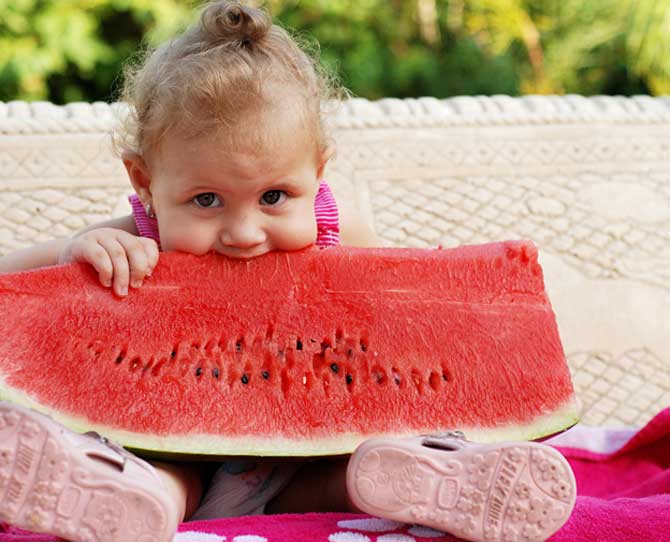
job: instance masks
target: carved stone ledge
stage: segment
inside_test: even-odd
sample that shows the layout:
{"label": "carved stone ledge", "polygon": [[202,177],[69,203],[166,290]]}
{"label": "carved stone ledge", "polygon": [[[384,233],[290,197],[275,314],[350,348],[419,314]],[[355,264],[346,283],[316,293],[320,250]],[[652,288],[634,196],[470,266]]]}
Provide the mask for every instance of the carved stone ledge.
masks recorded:
{"label": "carved stone ledge", "polygon": [[[670,122],[670,98],[597,96],[591,97],[569,95],[565,96],[529,96],[521,97],[495,96],[459,97],[440,99],[429,97],[414,99],[398,99],[390,98],[374,101],[357,98],[343,102],[325,102],[324,108],[336,129],[410,127],[471,126],[525,124],[618,123],[661,124]],[[60,106],[45,102],[30,102],[0,102],[0,134],[46,134],[71,132],[80,133],[110,131],[127,112],[127,105],[120,103],[76,103]]]}

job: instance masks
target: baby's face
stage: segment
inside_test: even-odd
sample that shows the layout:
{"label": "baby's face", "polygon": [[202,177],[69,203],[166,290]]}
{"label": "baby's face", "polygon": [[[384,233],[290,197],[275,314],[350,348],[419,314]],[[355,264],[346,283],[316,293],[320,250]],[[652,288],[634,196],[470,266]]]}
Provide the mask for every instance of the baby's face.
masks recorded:
{"label": "baby's face", "polygon": [[311,148],[286,142],[271,152],[227,151],[217,140],[216,136],[186,139],[171,133],[161,143],[160,153],[151,168],[151,189],[152,203],[157,217],[163,250],[176,250],[199,255],[212,251],[236,258],[250,259],[273,250],[291,251],[303,248],[315,243],[317,233],[314,209],[314,202],[318,187],[318,165]]}

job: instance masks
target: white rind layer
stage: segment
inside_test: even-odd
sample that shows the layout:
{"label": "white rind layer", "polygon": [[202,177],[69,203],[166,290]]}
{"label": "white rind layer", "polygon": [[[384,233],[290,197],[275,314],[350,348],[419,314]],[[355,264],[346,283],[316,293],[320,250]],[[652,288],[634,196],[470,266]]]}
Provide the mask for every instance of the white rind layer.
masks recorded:
{"label": "white rind layer", "polygon": [[[0,399],[7,400],[45,413],[76,432],[94,431],[126,447],[146,451],[152,455],[171,455],[180,454],[214,456],[241,456],[245,455],[286,457],[339,455],[352,453],[365,439],[383,436],[379,434],[340,434],[332,438],[304,439],[299,440],[283,438],[279,435],[227,437],[207,434],[192,434],[161,436],[131,432],[89,422],[85,418],[68,415],[42,405],[24,392],[9,387],[0,378]],[[521,425],[509,425],[497,427],[473,427],[439,428],[439,430],[457,429],[463,431],[469,440],[479,442],[493,442],[537,439],[561,432],[577,423],[579,417],[576,401],[571,397],[563,407],[552,412],[537,416],[532,422]],[[414,429],[410,432],[384,433],[384,437],[404,437],[431,432],[436,432],[437,428],[429,428],[424,431]]]}

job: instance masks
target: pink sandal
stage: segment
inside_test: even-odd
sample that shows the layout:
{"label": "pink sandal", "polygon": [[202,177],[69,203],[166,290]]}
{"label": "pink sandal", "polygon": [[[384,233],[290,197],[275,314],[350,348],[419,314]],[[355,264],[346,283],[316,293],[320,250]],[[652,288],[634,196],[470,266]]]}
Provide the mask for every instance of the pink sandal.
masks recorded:
{"label": "pink sandal", "polygon": [[347,489],[352,503],[365,513],[406,523],[415,523],[448,532],[463,539],[475,541],[544,541],[560,528],[570,516],[576,497],[576,482],[568,462],[560,453],[549,446],[532,442],[506,442],[494,444],[478,444],[467,441],[459,431],[402,439],[371,439],[360,445],[350,459],[347,471]]}
{"label": "pink sandal", "polygon": [[165,542],[171,540],[178,524],[178,512],[175,504],[168,499],[165,486],[152,466],[96,434],[80,434],[72,432],[45,415],[4,401],[0,401],[0,519],[20,528],[48,533],[76,542],[102,541],[109,542]]}

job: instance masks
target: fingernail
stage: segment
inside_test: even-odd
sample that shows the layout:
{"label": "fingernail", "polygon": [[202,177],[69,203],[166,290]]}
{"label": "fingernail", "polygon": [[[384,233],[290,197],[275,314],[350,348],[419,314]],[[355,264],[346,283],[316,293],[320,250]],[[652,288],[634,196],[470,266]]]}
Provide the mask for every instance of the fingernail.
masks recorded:
{"label": "fingernail", "polygon": [[121,288],[121,295],[123,295],[124,296],[128,294],[128,288],[129,287],[125,286]]}
{"label": "fingernail", "polygon": [[138,288],[142,286],[143,281],[141,280],[134,280],[132,283],[132,287],[134,288]]}

